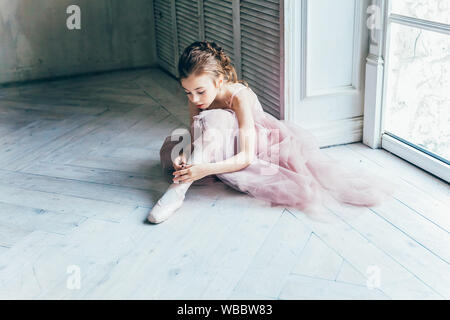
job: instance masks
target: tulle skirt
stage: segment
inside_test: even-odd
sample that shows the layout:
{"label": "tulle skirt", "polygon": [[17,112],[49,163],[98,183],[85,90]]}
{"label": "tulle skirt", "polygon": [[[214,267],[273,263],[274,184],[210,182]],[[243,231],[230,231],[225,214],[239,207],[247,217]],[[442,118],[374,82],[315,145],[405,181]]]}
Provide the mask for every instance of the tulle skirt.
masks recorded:
{"label": "tulle skirt", "polygon": [[[371,207],[378,205],[394,193],[396,187],[392,182],[363,169],[353,170],[329,156],[319,148],[317,139],[308,131],[288,121],[279,120],[264,111],[253,113],[256,133],[256,146],[254,159],[250,165],[238,171],[212,175],[196,181],[192,185],[208,185],[219,180],[233,188],[248,195],[267,202],[274,206],[294,207],[306,213],[324,213],[332,203]],[[217,162],[230,158],[238,152],[239,133],[237,117],[231,109],[213,109],[203,111],[195,117],[190,132],[194,139],[194,157],[191,158],[192,163]],[[173,172],[171,154],[175,145],[187,146],[189,141],[186,135],[174,141],[168,136],[160,149],[161,165],[166,172]]]}

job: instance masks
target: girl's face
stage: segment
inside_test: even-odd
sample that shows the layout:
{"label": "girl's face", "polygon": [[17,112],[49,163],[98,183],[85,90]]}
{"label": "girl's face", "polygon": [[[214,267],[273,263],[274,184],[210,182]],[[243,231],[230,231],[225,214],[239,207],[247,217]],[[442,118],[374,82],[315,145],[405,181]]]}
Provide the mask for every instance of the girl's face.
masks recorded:
{"label": "girl's face", "polygon": [[217,84],[207,75],[203,75],[197,76],[192,75],[187,78],[181,80],[182,87],[183,87],[187,95],[189,100],[200,109],[207,109],[212,103],[215,99],[219,91],[219,84],[221,80],[218,81]]}

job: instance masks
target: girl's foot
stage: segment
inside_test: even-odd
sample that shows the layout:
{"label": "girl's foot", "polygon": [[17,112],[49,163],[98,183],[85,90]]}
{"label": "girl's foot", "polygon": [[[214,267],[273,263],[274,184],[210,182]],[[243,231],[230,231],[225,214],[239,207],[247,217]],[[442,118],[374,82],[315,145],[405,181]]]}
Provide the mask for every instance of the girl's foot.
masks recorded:
{"label": "girl's foot", "polygon": [[182,206],[188,186],[181,184],[171,184],[165,193],[157,202],[152,209],[147,218],[148,221],[152,223],[159,223],[164,221],[170,217],[174,212]]}

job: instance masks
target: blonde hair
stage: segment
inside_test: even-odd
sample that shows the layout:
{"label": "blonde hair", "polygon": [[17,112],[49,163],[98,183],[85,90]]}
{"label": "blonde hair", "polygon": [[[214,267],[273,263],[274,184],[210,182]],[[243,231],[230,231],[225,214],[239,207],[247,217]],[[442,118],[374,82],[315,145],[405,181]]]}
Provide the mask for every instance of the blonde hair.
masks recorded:
{"label": "blonde hair", "polygon": [[179,76],[177,79],[181,84],[181,80],[193,75],[200,76],[198,75],[208,74],[215,80],[219,78],[221,74],[227,83],[241,83],[248,87],[248,83],[244,80],[238,80],[237,74],[235,69],[231,62],[231,60],[224,50],[214,42],[202,41],[204,42],[196,41],[185,48],[178,62],[178,70]]}

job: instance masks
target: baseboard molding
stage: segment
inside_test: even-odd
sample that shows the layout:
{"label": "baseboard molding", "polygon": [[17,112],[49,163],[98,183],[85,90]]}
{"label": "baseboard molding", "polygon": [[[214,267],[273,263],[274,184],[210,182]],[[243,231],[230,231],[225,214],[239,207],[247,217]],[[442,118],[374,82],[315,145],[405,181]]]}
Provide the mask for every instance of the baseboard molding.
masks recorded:
{"label": "baseboard molding", "polygon": [[363,116],[351,118],[325,122],[314,124],[300,124],[301,127],[310,131],[318,140],[320,148],[325,147],[363,141],[362,140],[363,132]]}

